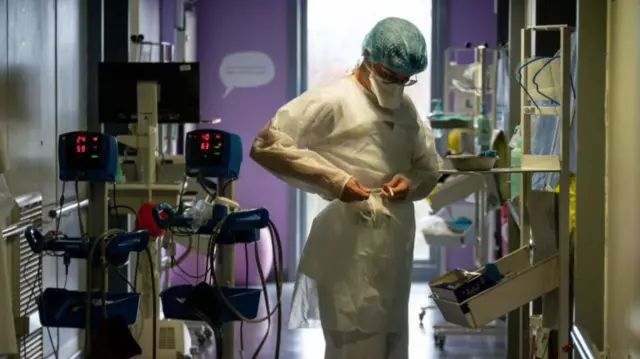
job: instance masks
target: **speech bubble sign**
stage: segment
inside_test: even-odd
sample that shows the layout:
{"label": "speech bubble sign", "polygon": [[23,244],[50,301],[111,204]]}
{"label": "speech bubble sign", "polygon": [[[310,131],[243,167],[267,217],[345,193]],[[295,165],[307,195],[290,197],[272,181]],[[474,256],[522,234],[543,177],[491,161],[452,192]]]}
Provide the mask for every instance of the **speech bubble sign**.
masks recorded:
{"label": "speech bubble sign", "polygon": [[219,76],[226,89],[222,98],[226,98],[234,88],[252,88],[265,85],[273,81],[275,74],[275,66],[273,61],[270,56],[262,52],[253,51],[249,52],[242,52],[229,54],[224,57],[219,70]]}

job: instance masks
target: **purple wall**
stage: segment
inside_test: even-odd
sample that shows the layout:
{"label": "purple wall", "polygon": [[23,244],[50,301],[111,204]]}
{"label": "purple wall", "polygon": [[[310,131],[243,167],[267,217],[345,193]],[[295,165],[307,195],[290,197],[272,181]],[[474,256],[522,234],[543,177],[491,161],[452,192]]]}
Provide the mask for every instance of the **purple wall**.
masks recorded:
{"label": "purple wall", "polygon": [[[204,118],[220,118],[224,121],[217,127],[240,135],[243,139],[245,159],[241,178],[236,188],[237,198],[245,207],[265,206],[269,209],[281,233],[286,264],[287,241],[294,236],[290,232],[288,187],[264,171],[248,158],[249,147],[254,136],[280,106],[287,101],[288,64],[287,57],[289,38],[287,32],[287,0],[206,0],[197,3],[196,8],[198,19],[198,60],[201,64],[202,114]],[[495,44],[497,36],[497,21],[492,0],[449,0],[450,7],[448,37],[448,46],[463,46],[466,42]],[[219,67],[225,55],[245,51],[260,51],[270,56],[275,65],[275,78],[270,84],[254,88],[236,88],[224,99],[225,88],[219,77]],[[175,15],[175,0],[162,0],[162,17],[161,40],[173,42],[173,27]],[[448,249],[447,256],[449,268],[469,267],[473,265],[472,250],[468,249]]]}
{"label": "purple wall", "polygon": [[[449,24],[448,33],[448,47],[463,47],[467,41],[475,45],[487,43],[492,47],[496,45],[497,39],[497,16],[494,12],[494,0],[449,0],[449,17],[446,23]],[[465,248],[446,248],[447,269],[466,268],[474,268],[473,251],[471,247]]]}
{"label": "purple wall", "polygon": [[[280,107],[288,100],[287,91],[288,87],[287,78],[288,58],[287,9],[285,0],[208,0],[198,2],[196,8],[198,21],[197,38],[197,54],[201,67],[201,107],[203,119],[221,118],[222,122],[217,128],[240,135],[243,141],[244,159],[240,178],[236,187],[236,200],[246,208],[265,207],[269,209],[272,218],[279,230],[282,238],[285,259],[288,239],[293,237],[290,232],[288,187],[282,182],[266,172],[249,158],[249,150],[254,137]],[[275,76],[271,82],[265,85],[253,88],[235,88],[223,99],[226,88],[220,78],[219,71],[223,58],[229,54],[249,51],[263,52],[271,58],[275,67]]]}

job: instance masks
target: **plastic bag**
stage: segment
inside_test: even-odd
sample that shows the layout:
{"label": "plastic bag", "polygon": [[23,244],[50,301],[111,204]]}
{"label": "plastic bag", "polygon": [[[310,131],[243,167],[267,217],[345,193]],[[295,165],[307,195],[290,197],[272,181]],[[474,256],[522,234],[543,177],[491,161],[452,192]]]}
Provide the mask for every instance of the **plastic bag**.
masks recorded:
{"label": "plastic bag", "polygon": [[205,225],[213,216],[213,206],[209,203],[204,200],[198,200],[193,207],[189,214],[193,219],[191,227],[195,230]]}
{"label": "plastic bag", "polygon": [[363,224],[369,227],[376,228],[381,228],[387,223],[391,217],[391,213],[387,208],[384,202],[384,195],[382,189],[376,189],[371,192],[368,200],[356,203],[359,223]]}
{"label": "plastic bag", "polygon": [[454,234],[449,228],[445,219],[441,217],[433,215],[426,219],[421,223],[422,227],[422,232],[423,236],[449,236]]}

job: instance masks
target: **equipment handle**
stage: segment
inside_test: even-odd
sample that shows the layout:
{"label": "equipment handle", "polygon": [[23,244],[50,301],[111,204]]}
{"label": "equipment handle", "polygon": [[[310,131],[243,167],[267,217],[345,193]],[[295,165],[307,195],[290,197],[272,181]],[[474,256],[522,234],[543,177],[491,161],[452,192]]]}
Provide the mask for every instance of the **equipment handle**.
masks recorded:
{"label": "equipment handle", "polygon": [[160,204],[153,208],[152,213],[153,220],[155,221],[156,225],[162,229],[166,229],[169,225],[170,219],[176,217],[176,212],[168,203]]}
{"label": "equipment handle", "polygon": [[127,232],[117,235],[109,241],[106,250],[109,255],[126,254],[133,252],[142,252],[147,248],[150,236],[148,230],[137,230],[139,231]]}
{"label": "equipment handle", "polygon": [[39,254],[43,251],[44,247],[43,244],[44,240],[44,236],[39,230],[35,228],[30,226],[25,229],[24,234],[26,240],[29,246],[34,253]]}

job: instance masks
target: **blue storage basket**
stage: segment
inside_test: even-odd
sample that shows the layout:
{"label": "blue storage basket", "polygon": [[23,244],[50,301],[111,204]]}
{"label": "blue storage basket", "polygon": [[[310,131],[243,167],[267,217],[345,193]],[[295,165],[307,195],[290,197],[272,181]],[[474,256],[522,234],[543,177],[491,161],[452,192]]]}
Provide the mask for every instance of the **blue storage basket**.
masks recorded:
{"label": "blue storage basket", "polygon": [[[195,286],[190,285],[178,285],[166,289],[160,295],[164,316],[168,319],[184,320],[189,321],[202,321],[202,319],[193,313],[184,303]],[[257,317],[260,303],[261,293],[261,289],[242,288],[222,287],[222,292],[231,304],[246,318],[253,319]],[[222,318],[223,322],[239,321],[241,319],[225,306],[222,313]]]}
{"label": "blue storage basket", "polygon": [[[86,325],[86,310],[87,292],[69,290],[58,288],[47,288],[37,300],[39,315],[41,324],[46,327],[69,328],[74,328],[83,329]],[[122,317],[127,325],[133,325],[137,320],[140,298],[140,294],[136,293],[106,293],[106,311],[108,317]],[[97,302],[91,306],[91,319],[92,327],[97,327],[102,320],[102,309],[101,302],[103,297],[101,292],[93,292],[90,297]]]}

